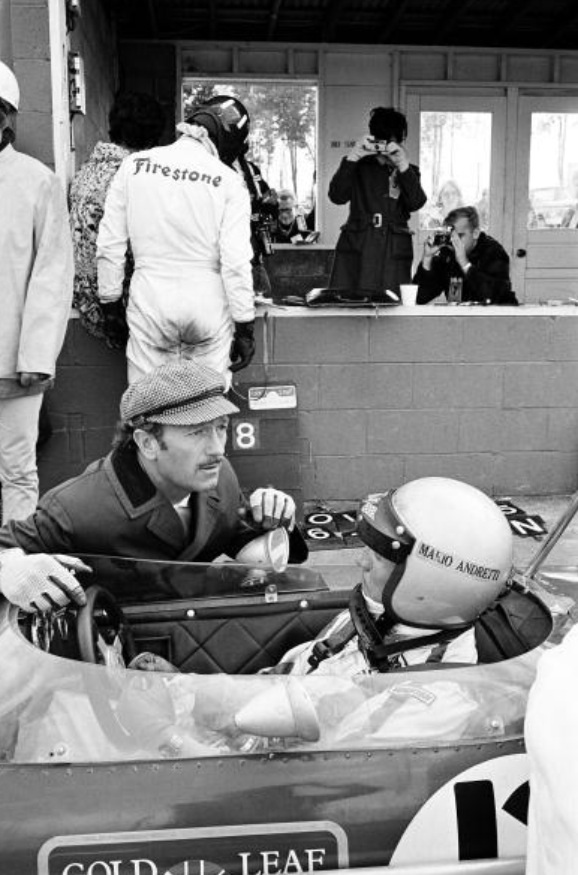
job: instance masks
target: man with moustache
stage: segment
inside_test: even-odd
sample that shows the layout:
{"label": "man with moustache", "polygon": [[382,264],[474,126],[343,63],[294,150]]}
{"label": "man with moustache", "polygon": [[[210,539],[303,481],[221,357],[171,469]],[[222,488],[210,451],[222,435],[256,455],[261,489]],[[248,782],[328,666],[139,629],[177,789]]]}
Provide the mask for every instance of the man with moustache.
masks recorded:
{"label": "man with moustache", "polygon": [[90,465],[83,473],[44,494],[32,516],[0,528],[0,582],[0,591],[12,602],[27,611],[45,611],[72,602],[85,603],[85,594],[73,572],[91,570],[73,554],[115,555],[161,561],[210,562],[225,552],[233,557],[250,537],[282,525],[290,531],[290,561],[303,561],[304,545],[295,526],[295,503],[289,495],[272,488],[254,490],[247,503],[242,496],[237,478],[225,456],[228,416],[239,411],[225,396],[225,377],[209,367],[187,360],[163,365],[132,383],[121,398],[119,430],[111,453]]}

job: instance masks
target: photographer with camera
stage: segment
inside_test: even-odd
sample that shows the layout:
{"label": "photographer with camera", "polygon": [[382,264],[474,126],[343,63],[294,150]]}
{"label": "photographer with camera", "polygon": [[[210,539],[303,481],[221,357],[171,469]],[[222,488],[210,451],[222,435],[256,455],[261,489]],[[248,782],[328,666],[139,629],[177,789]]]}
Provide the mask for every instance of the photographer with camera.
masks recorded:
{"label": "photographer with camera", "polygon": [[370,295],[373,300],[389,300],[385,293],[388,289],[397,293],[401,284],[410,282],[413,255],[412,234],[408,226],[409,215],[425,205],[427,197],[420,184],[420,174],[417,166],[410,164],[404,144],[407,136],[407,124],[405,116],[393,108],[377,107],[371,111],[369,121],[369,135],[356,142],[350,152],[342,161],[329,186],[329,199],[336,204],[350,203],[350,212],[337,243],[330,284],[334,288],[347,289],[352,295],[362,297]]}
{"label": "photographer with camera", "polygon": [[277,194],[262,177],[260,169],[255,163],[247,159],[248,144],[246,143],[243,151],[233,166],[239,170],[243,177],[250,195],[251,207],[250,227],[253,256],[251,263],[254,294],[272,298],[271,282],[264,263],[264,259],[274,254],[272,243],[272,231],[278,215],[278,205]]}
{"label": "photographer with camera", "polygon": [[501,244],[480,229],[479,215],[474,207],[466,206],[454,209],[445,218],[445,230],[436,231],[425,240],[422,260],[412,281],[419,286],[417,304],[427,304],[444,292],[449,302],[473,302],[477,303],[516,306],[518,302],[511,286],[509,271],[509,257]]}

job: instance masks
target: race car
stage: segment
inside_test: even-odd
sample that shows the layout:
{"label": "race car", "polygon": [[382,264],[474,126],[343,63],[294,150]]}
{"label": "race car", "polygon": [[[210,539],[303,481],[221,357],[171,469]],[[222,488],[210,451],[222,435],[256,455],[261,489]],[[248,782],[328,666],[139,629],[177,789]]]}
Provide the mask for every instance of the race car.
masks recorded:
{"label": "race car", "polygon": [[[547,574],[533,562],[532,575],[516,573],[498,608],[523,619],[525,643],[508,653],[496,653],[488,624],[479,634],[480,665],[441,663],[344,679],[311,673],[301,676],[276,674],[274,668],[289,648],[314,637],[348,602],[350,590],[329,588],[336,567],[290,567],[279,571],[224,562],[211,565],[164,563],[100,556],[83,556],[94,572],[87,583],[88,606],[44,615],[23,614],[6,602],[0,604],[0,742],[0,872],[46,875],[297,875],[306,872],[384,867],[410,875],[523,873],[528,795],[528,767],[522,738],[527,695],[542,651],[560,641],[574,620],[576,573],[566,567]],[[560,525],[540,553],[545,557],[564,529]]]}

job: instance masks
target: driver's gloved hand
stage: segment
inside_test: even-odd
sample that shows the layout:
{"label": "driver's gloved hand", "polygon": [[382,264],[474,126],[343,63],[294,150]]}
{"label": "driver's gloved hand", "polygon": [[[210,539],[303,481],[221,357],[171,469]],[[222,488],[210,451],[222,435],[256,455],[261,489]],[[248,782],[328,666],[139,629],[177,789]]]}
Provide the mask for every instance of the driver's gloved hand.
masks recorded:
{"label": "driver's gloved hand", "polygon": [[28,612],[44,612],[67,605],[71,600],[80,606],[86,603],[85,592],[72,571],[90,571],[92,570],[77,558],[62,555],[56,556],[41,553],[27,555],[19,547],[0,553],[0,590],[9,601]]}
{"label": "driver's gloved hand", "polygon": [[255,353],[254,325],[254,321],[243,323],[235,323],[233,340],[231,345],[230,354],[231,364],[229,369],[233,372],[239,371],[249,365]]}

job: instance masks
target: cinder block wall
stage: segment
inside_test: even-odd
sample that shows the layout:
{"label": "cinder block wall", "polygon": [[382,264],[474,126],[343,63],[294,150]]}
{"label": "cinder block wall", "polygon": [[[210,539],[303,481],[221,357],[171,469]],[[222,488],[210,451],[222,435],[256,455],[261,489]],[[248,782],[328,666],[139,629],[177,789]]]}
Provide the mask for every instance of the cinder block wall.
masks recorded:
{"label": "cinder block wall", "polygon": [[119,88],[116,52],[116,33],[105,4],[101,2],[82,3],[82,13],[70,35],[70,49],[80,54],[84,64],[84,78],[86,101],[86,114],[76,114],[71,117],[74,173],[89,156],[96,143],[101,140],[108,142],[108,115],[115,91]]}
{"label": "cinder block wall", "polygon": [[384,315],[334,314],[271,311],[260,340],[267,347],[267,367],[253,365],[243,373],[243,380],[292,382],[297,385],[301,484],[305,500],[351,501],[372,490],[396,486],[409,479],[429,475],[460,477],[492,494],[564,494],[578,487],[578,319],[575,311],[512,310],[468,315],[466,310],[441,312],[430,306],[414,316],[406,310],[387,310]]}
{"label": "cinder block wall", "polygon": [[[349,505],[367,492],[392,487],[419,476],[434,475],[459,477],[495,495],[564,494],[578,489],[578,313],[573,307],[504,309],[495,311],[437,308],[432,305],[414,314],[403,308],[368,314],[271,308],[258,324],[258,348],[255,363],[235,377],[235,388],[246,397],[247,387],[286,382],[297,386],[297,411],[249,412],[241,396],[235,424],[247,416],[260,419],[260,444],[254,449],[231,448],[230,454],[246,488],[270,482],[305,501],[324,500]],[[112,352],[87,335],[76,320],[71,320],[65,346],[59,361],[56,388],[47,396],[55,432],[39,457],[42,490],[83,469],[86,464],[108,450],[125,381],[124,355]]]}
{"label": "cinder block wall", "polygon": [[19,83],[21,94],[21,105],[16,128],[18,149],[35,157],[54,169],[54,155],[52,109],[52,97],[48,0],[12,0],[10,8],[12,59],[8,58]]}

